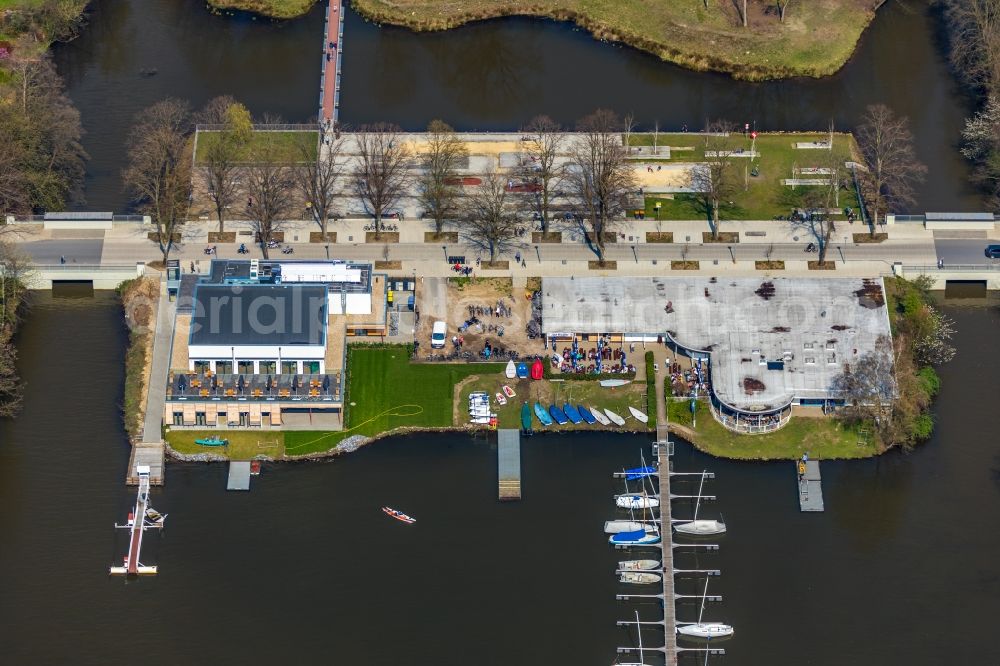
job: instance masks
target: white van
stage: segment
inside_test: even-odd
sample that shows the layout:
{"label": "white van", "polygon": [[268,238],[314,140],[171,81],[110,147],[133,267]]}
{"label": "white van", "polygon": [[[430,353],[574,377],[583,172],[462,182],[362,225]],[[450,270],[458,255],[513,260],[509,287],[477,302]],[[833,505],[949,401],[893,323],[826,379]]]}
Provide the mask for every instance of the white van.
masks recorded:
{"label": "white van", "polygon": [[447,329],[447,324],[443,321],[437,321],[433,324],[431,340],[431,348],[443,348],[445,345]]}

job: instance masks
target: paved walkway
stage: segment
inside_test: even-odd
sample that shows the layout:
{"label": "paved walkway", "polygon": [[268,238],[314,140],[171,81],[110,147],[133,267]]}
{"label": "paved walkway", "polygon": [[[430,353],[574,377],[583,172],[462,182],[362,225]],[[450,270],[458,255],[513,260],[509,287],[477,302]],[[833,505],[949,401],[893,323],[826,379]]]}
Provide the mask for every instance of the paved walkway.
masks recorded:
{"label": "paved walkway", "polygon": [[165,391],[169,363],[175,306],[169,299],[166,293],[165,282],[160,280],[160,298],[158,303],[156,329],[154,334],[153,355],[147,398],[143,435],[143,443],[160,443],[162,439],[161,427],[165,398]]}

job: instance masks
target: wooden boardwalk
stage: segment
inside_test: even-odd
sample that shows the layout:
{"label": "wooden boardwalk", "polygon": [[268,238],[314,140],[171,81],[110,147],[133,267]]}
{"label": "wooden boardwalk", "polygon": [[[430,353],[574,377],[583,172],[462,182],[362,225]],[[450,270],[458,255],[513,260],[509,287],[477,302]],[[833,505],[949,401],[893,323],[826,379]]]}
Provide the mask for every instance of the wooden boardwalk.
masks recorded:
{"label": "wooden boardwalk", "polygon": [[319,121],[321,125],[327,126],[338,122],[339,116],[339,103],[342,59],[343,15],[343,0],[329,0],[324,29],[324,37],[323,56],[321,73]]}
{"label": "wooden boardwalk", "polygon": [[498,496],[501,501],[517,500],[521,499],[520,433],[518,429],[500,429],[498,433],[497,457],[498,461]]}
{"label": "wooden boardwalk", "polygon": [[[676,606],[674,584],[674,575],[671,512],[669,499],[665,499],[660,512],[660,525],[663,575],[663,605],[665,640],[664,651],[666,663],[671,666],[677,665]],[[658,454],[659,494],[662,498],[670,498],[670,470],[669,447],[666,433],[667,425],[662,425],[663,432],[661,440],[661,426],[657,424]]]}

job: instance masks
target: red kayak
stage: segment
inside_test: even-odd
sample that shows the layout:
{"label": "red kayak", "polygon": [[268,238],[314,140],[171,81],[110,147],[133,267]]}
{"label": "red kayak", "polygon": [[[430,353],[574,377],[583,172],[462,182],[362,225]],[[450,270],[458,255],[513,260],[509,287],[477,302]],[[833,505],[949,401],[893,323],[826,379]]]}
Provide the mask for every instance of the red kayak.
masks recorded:
{"label": "red kayak", "polygon": [[389,507],[382,507],[382,511],[391,517],[395,519],[405,523],[410,524],[414,523],[416,519],[409,516],[401,512],[396,510]]}

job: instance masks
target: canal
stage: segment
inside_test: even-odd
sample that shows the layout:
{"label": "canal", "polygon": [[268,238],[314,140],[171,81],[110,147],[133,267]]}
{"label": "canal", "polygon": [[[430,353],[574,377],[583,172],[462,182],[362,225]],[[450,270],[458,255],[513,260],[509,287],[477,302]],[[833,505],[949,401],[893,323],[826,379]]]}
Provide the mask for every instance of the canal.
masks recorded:
{"label": "canal", "polygon": [[[751,123],[761,130],[825,130],[832,121],[837,129],[853,129],[868,104],[886,103],[911,119],[918,157],[930,167],[915,210],[974,210],[983,204],[969,185],[969,172],[957,150],[960,130],[970,110],[946,68],[934,17],[927,0],[896,0],[882,8],[852,60],[837,75],[818,80],[791,80],[753,84],[671,66],[630,48],[599,42],[568,24],[519,18],[490,21],[443,33],[417,34],[398,28],[375,26],[348,9],[345,28],[342,120],[350,126],[385,119],[410,130],[422,130],[431,119],[442,118],[459,129],[509,130],[542,112],[567,125],[599,106],[633,114],[642,128],[699,129],[709,117]],[[86,184],[88,209],[123,210],[128,204],[119,178],[126,158],[125,139],[137,113],[168,95],[186,100],[197,108],[215,95],[230,94],[243,101],[256,114],[278,114],[292,122],[312,121],[317,113],[323,10],[319,5],[303,19],[279,23],[242,16],[213,16],[199,0],[93,0],[89,23],[77,40],[54,48],[55,60],[87,131],[83,144],[91,156]],[[141,70],[156,70],[155,76],[142,76]]]}
{"label": "canal", "polygon": [[[523,447],[523,501],[501,505],[496,500],[495,454],[487,442],[464,435],[430,434],[392,438],[330,463],[268,465],[247,494],[226,493],[224,465],[171,464],[166,487],[153,492],[154,505],[170,514],[163,536],[152,535],[148,559],[162,567],[158,577],[129,582],[106,576],[106,567],[124,553],[125,537],[111,526],[123,520],[135,496],[122,483],[129,450],[120,422],[126,330],[114,295],[59,297],[38,292],[18,340],[26,397],[21,418],[0,423],[0,569],[3,573],[0,647],[9,663],[107,663],[131,657],[148,664],[225,663],[520,664],[608,665],[630,637],[613,623],[631,616],[633,606],[615,603],[614,555],[600,528],[611,515],[612,471],[635,462],[648,438],[623,435],[537,436]],[[995,412],[1000,389],[1000,363],[994,349],[1000,310],[947,307],[957,324],[958,357],[943,369],[935,438],[910,454],[894,453],[872,461],[823,463],[826,514],[799,514],[792,464],[736,463],[711,459],[678,443],[676,469],[716,471],[710,490],[720,497],[707,511],[722,513],[730,527],[720,552],[683,557],[679,564],[723,570],[710,591],[725,597],[705,617],[730,621],[738,632],[716,663],[743,665],[883,666],[887,664],[998,663],[1000,654],[991,629],[999,608],[1000,484]],[[413,527],[391,521],[378,509],[387,503],[418,517]],[[695,592],[701,584],[688,580],[679,591]],[[691,618],[697,609],[684,605],[680,616]]]}

